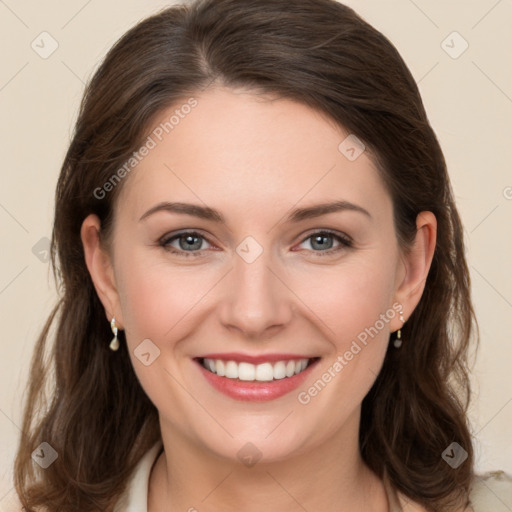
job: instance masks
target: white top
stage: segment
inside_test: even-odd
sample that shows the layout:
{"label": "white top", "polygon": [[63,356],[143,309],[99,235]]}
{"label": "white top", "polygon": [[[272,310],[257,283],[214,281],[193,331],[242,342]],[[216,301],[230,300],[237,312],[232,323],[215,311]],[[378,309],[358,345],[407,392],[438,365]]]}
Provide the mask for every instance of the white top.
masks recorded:
{"label": "white top", "polygon": [[140,460],[134,469],[126,490],[116,505],[114,512],[147,512],[148,494],[149,478],[153,466],[163,449],[163,444],[160,439]]}
{"label": "white top", "polygon": [[[502,471],[496,471],[481,475],[477,475],[473,482],[470,495],[473,512],[512,512],[512,477]],[[116,505],[115,512],[147,512],[148,488],[150,474],[153,466],[163,449],[162,441],[158,441],[141,459],[134,470],[125,493]],[[407,500],[404,496],[398,497],[386,480],[385,485],[390,505],[390,512],[413,512],[410,506],[406,506]]]}

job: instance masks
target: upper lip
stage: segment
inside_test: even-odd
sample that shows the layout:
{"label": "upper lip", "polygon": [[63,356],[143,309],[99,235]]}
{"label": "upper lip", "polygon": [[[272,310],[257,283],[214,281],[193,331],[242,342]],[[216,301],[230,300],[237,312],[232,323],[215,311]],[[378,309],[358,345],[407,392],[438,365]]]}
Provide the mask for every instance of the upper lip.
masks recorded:
{"label": "upper lip", "polygon": [[313,357],[305,355],[293,354],[288,353],[253,355],[238,353],[210,353],[212,354],[202,355],[196,359],[218,359],[226,361],[245,362],[253,364],[260,364],[269,362],[285,361],[307,359],[312,359]]}

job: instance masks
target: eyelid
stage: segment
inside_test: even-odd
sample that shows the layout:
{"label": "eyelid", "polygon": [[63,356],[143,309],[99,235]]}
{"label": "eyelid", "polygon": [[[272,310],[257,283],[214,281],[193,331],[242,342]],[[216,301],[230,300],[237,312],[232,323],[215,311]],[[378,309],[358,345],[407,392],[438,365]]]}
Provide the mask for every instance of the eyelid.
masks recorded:
{"label": "eyelid", "polygon": [[327,228],[317,228],[306,233],[303,237],[301,243],[314,235],[327,234],[334,236],[332,237],[337,237],[341,239],[347,243],[353,243],[352,238],[344,233],[334,230]]}

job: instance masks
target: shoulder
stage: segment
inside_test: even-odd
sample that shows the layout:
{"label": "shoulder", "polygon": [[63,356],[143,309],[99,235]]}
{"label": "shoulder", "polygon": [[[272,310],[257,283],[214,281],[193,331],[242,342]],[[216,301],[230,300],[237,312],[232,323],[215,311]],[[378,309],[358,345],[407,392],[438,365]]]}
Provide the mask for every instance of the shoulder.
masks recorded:
{"label": "shoulder", "polygon": [[491,511],[495,512],[512,510],[512,476],[502,471],[493,471],[479,475],[475,475],[470,490],[470,501],[473,508],[468,510],[474,512],[487,512]]}
{"label": "shoulder", "polygon": [[[502,471],[494,471],[474,476],[470,488],[469,498],[470,504],[463,512],[507,512],[512,511],[512,476]],[[400,493],[398,493],[400,506],[397,510],[401,512],[426,512],[424,508],[409,499]]]}

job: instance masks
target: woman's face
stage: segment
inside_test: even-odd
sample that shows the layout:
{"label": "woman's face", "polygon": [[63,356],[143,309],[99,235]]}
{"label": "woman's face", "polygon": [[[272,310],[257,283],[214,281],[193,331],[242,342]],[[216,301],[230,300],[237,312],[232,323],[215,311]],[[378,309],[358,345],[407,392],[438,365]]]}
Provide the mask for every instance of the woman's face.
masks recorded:
{"label": "woman's face", "polygon": [[[357,439],[360,405],[382,367],[390,333],[401,327],[399,302],[407,319],[415,305],[408,295],[414,284],[407,281],[407,262],[399,253],[393,222],[391,200],[367,153],[333,123],[305,105],[282,99],[275,100],[244,90],[214,88],[161,113],[147,142],[148,152],[127,178],[117,203],[111,260],[114,286],[103,303],[112,306],[118,324],[125,332],[130,356],[141,385],[159,411],[163,435],[167,433],[223,457],[277,460],[309,451],[328,440]],[[342,206],[329,211],[315,208],[332,202]],[[303,359],[310,365],[301,373]]]}

